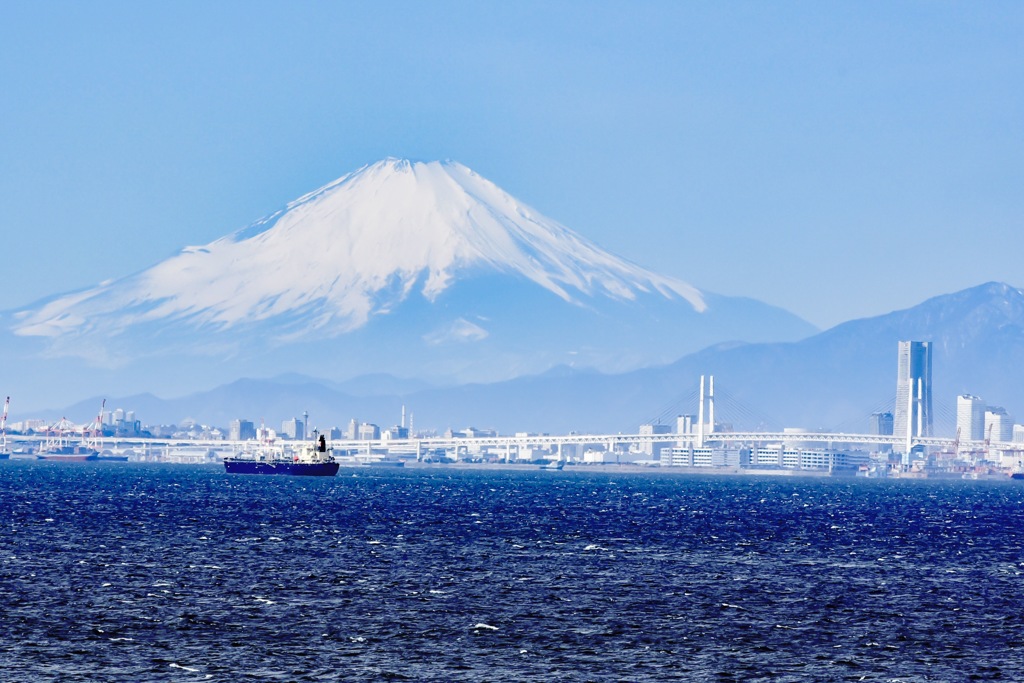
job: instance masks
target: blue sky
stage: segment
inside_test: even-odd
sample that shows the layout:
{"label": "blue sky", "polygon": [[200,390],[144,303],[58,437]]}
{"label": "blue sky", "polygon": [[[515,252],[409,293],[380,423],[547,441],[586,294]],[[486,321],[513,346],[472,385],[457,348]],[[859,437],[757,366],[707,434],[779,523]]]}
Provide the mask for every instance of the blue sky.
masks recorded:
{"label": "blue sky", "polygon": [[140,270],[188,245],[208,242],[363,164],[388,156],[459,160],[542,212],[623,257],[718,293],[751,296],[788,309],[822,327],[915,304],[929,297],[997,279],[1024,287],[1024,3],[383,2],[96,2],[6,3],[0,25],[0,234],[6,309]]}

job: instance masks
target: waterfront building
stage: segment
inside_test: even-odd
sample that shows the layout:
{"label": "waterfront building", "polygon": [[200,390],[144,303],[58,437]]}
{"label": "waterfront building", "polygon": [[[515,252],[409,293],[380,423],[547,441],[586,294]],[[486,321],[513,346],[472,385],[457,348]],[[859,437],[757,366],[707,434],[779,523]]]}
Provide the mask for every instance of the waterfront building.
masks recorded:
{"label": "waterfront building", "polygon": [[867,455],[859,452],[853,453],[829,449],[800,448],[782,444],[774,444],[755,448],[735,448],[685,447],[663,448],[660,453],[660,464],[664,467],[696,467],[829,472],[838,469],[851,470],[868,461]]}
{"label": "waterfront building", "polygon": [[957,396],[957,427],[961,440],[968,441],[981,441],[985,439],[985,421],[986,405],[982,399],[972,395],[965,394]]}
{"label": "waterfront building", "polygon": [[894,435],[908,438],[919,436],[930,436],[932,432],[932,347],[930,342],[910,341],[899,341],[898,346],[898,360],[896,400],[894,414]]}
{"label": "waterfront building", "polygon": [[1012,441],[1018,443],[1024,443],[1024,425],[1018,424],[1014,424],[1013,429]]}
{"label": "waterfront building", "polygon": [[678,446],[661,448],[659,460],[661,466],[672,467],[727,467],[736,468],[749,466],[749,449],[736,449],[736,448]]}
{"label": "waterfront building", "polygon": [[582,462],[585,464],[609,464],[618,462],[618,455],[615,451],[600,449],[588,448],[583,452]]}
{"label": "waterfront building", "polygon": [[794,448],[783,445],[770,445],[752,449],[749,458],[749,467],[775,468],[789,470],[831,471],[835,469],[851,469],[867,461],[867,457],[862,453],[853,453],[831,449]]}

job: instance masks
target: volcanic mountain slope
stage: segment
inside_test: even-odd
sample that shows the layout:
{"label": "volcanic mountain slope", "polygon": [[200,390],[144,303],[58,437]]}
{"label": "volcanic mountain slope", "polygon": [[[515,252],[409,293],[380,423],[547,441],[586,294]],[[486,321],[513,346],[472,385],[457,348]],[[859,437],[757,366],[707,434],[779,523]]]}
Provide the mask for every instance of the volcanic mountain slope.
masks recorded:
{"label": "volcanic mountain slope", "polygon": [[32,355],[83,360],[95,368],[119,368],[138,379],[134,388],[173,392],[173,382],[157,381],[159,367],[175,364],[175,381],[202,378],[227,381],[238,376],[296,371],[341,378],[379,371],[449,382],[502,379],[562,364],[616,371],[662,363],[722,340],[771,341],[799,339],[815,331],[809,324],[786,312],[751,299],[722,297],[624,261],[522,203],[459,163],[388,159],[357,170],[297,200],[264,219],[202,247],[191,247],[146,270],[82,291],[52,298],[6,316],[2,323],[17,337],[11,344]]}

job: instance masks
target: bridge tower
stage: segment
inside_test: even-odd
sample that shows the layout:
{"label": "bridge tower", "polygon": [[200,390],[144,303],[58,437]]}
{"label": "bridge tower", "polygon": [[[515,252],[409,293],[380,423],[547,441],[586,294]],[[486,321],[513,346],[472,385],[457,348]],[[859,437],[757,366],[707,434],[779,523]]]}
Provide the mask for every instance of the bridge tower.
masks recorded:
{"label": "bridge tower", "polygon": [[[705,444],[705,438],[714,432],[715,417],[714,416],[714,378],[712,374],[707,377],[707,383],[705,383],[705,376],[701,374],[700,381],[700,393],[698,409],[697,441],[696,447],[703,448]],[[707,413],[709,418],[705,421],[705,403],[707,403],[708,409]]]}

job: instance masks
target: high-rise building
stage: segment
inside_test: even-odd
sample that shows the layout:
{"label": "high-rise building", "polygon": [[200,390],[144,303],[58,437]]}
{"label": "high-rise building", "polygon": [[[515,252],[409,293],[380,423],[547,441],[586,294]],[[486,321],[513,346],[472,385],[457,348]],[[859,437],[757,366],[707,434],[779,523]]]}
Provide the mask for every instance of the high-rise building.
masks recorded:
{"label": "high-rise building", "polygon": [[305,426],[302,420],[295,418],[287,420],[283,421],[281,431],[282,434],[288,438],[295,440],[305,440]]}
{"label": "high-rise building", "polygon": [[984,424],[985,438],[998,442],[1007,442],[1012,440],[1013,432],[1013,421],[1004,408],[992,406],[985,410]]}
{"label": "high-rise building", "polygon": [[380,438],[380,429],[376,424],[368,423],[361,423],[359,427],[357,436],[359,440],[376,440]]}
{"label": "high-rise building", "polygon": [[[692,434],[696,418],[692,415],[679,415],[676,419],[676,433],[681,434]],[[676,447],[685,447],[690,443],[687,441],[681,440],[676,442]]]}
{"label": "high-rise building", "polygon": [[229,429],[229,440],[236,441],[241,441],[252,440],[256,438],[256,430],[254,424],[250,421],[241,419],[237,419],[231,422]]}
{"label": "high-rise building", "polygon": [[898,366],[896,400],[894,414],[894,435],[900,437],[930,436],[932,432],[932,358],[930,342],[900,341],[898,345]]}
{"label": "high-rise building", "polygon": [[[653,456],[660,453],[662,448],[671,447],[672,442],[668,441],[657,441],[652,438],[651,441],[641,442],[639,450],[646,455]],[[658,424],[647,424],[639,426],[639,435],[654,436],[654,435],[671,433],[671,429],[670,425]]]}
{"label": "high-rise building", "polygon": [[676,419],[676,433],[683,434],[687,434],[692,433],[695,421],[695,417],[692,415],[679,415]]}
{"label": "high-rise building", "polygon": [[872,414],[869,418],[869,434],[876,435],[892,435],[894,426],[894,418],[892,413],[888,412],[879,412]]}
{"label": "high-rise building", "polygon": [[957,428],[961,440],[972,441],[982,441],[985,437],[985,418],[986,406],[983,400],[976,396],[966,394],[957,396]]}

